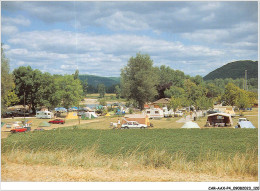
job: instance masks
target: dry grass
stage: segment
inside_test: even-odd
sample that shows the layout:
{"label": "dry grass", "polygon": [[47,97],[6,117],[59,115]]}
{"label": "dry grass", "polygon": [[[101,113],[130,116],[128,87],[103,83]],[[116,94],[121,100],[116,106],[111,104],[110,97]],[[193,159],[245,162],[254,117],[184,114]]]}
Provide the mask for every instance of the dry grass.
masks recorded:
{"label": "dry grass", "polygon": [[165,169],[156,169],[134,170],[130,170],[126,169],[122,170],[114,170],[106,168],[91,168],[87,169],[80,167],[51,166],[41,165],[23,165],[9,162],[2,169],[2,181],[24,181],[47,182],[111,182],[166,182],[199,182],[203,181],[216,182],[223,182],[227,181],[230,182],[247,181],[252,182],[257,180],[251,177],[240,177],[220,176],[189,172],[190,173],[183,173],[176,171]]}
{"label": "dry grass", "polygon": [[[106,177],[105,181],[127,181],[122,179],[122,173],[128,172],[128,178],[132,181],[176,181],[180,179],[175,180],[162,177],[157,180],[152,180],[147,177],[143,179],[135,179],[134,176],[131,176],[131,172],[137,172],[148,173],[152,171],[179,173],[182,174],[195,174],[206,175],[212,178],[208,179],[196,179],[196,181],[218,181],[218,177],[230,177],[225,180],[235,179],[238,181],[256,181],[258,178],[258,174],[257,151],[249,151],[245,154],[236,154],[235,157],[231,157],[225,158],[219,153],[208,152],[206,155],[201,155],[198,161],[188,161],[186,156],[180,152],[171,155],[162,150],[160,151],[152,150],[146,153],[138,154],[135,152],[128,153],[126,156],[120,155],[112,157],[112,156],[103,155],[96,153],[97,147],[95,146],[89,150],[85,150],[79,153],[76,153],[71,150],[51,152],[32,151],[30,152],[15,150],[8,153],[2,154],[2,176],[2,180],[7,180],[10,172],[10,164],[15,165],[26,166],[30,168],[37,166],[45,166],[52,167],[55,169],[60,169],[69,168],[76,169],[80,168],[83,171],[88,171],[92,169],[98,169],[102,171],[112,171],[121,174],[120,178]],[[98,176],[97,178],[86,180],[89,181],[104,181],[104,179]],[[195,181],[194,177],[191,179],[181,180],[183,181]],[[25,181],[31,181],[36,177],[31,177],[31,179]],[[73,176],[69,171],[67,176]],[[59,177],[63,181],[69,181],[70,180],[65,180]]]}

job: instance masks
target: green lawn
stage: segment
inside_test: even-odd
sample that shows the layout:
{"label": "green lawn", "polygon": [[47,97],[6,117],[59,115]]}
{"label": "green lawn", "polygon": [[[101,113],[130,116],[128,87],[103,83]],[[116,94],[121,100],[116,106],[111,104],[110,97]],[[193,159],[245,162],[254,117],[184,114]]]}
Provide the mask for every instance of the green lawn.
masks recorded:
{"label": "green lawn", "polygon": [[245,153],[250,150],[254,150],[258,148],[258,129],[147,129],[105,130],[81,129],[66,128],[58,130],[53,130],[41,132],[31,132],[11,135],[7,138],[2,140],[2,153],[8,152],[13,149],[40,151],[54,151],[71,149],[74,151],[79,151],[96,146],[97,148],[97,152],[101,154],[115,156],[119,154],[127,155],[125,154],[148,152],[152,150],[165,151],[170,154],[174,154],[176,152],[181,152],[185,154],[189,160],[195,160],[202,155],[206,155],[209,151],[212,153],[217,152],[221,153],[224,157],[232,156],[238,153]]}

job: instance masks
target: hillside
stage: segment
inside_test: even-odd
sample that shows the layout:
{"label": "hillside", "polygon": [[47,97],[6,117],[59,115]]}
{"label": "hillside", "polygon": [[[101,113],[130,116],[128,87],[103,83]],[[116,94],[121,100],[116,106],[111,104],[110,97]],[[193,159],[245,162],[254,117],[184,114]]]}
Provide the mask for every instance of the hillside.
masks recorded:
{"label": "hillside", "polygon": [[205,76],[204,77],[203,79],[206,80],[213,80],[217,78],[223,78],[221,79],[230,78],[235,79],[240,78],[244,78],[245,76],[245,70],[247,70],[247,77],[248,79],[253,78],[258,78],[258,61],[245,60],[241,61],[237,61],[229,63],[211,72]]}
{"label": "hillside", "polygon": [[85,75],[79,75],[79,79],[82,81],[87,80],[88,85],[94,86],[95,87],[99,84],[103,84],[107,87],[114,86],[112,85],[119,84],[120,82],[120,77],[104,77],[92,75],[83,74]]}

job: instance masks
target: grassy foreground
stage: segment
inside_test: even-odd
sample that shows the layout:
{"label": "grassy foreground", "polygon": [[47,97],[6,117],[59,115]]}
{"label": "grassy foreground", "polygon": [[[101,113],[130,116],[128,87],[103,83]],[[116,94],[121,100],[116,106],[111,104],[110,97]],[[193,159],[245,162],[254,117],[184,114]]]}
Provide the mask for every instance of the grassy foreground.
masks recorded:
{"label": "grassy foreground", "polygon": [[141,170],[162,169],[172,170],[184,173],[204,173],[210,175],[245,177],[251,177],[256,181],[258,177],[258,129],[162,129],[108,130],[97,130],[72,128],[68,129],[55,130],[40,132],[31,132],[23,134],[14,134],[5,139],[2,139],[2,168],[9,162],[30,165],[42,165],[66,167],[74,167],[87,169],[94,168],[100,168],[119,171],[122,170],[128,170],[133,171],[137,169]]}

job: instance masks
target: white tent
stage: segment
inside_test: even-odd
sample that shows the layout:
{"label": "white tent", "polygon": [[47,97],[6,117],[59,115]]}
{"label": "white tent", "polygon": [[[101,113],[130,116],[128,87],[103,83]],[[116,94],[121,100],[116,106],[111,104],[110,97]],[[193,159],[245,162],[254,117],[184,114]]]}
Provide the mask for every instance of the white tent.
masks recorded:
{"label": "white tent", "polygon": [[84,117],[91,119],[93,118],[97,118],[98,117],[95,112],[85,112],[84,115]]}
{"label": "white tent", "polygon": [[186,122],[181,128],[200,128],[197,123],[189,121],[190,122]]}
{"label": "white tent", "polygon": [[237,128],[255,128],[253,124],[249,121],[240,121],[242,122],[238,122],[238,124]]}

